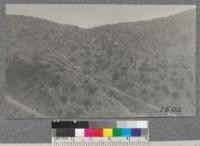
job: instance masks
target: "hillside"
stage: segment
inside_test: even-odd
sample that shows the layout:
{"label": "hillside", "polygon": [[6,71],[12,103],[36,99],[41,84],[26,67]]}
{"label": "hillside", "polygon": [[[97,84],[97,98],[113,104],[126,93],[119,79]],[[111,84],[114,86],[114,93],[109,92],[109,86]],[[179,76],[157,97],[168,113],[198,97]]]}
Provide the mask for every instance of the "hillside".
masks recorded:
{"label": "hillside", "polygon": [[[196,54],[195,13],[194,9],[180,14],[148,21],[132,22],[128,22],[102,26],[89,29],[85,29],[75,26],[58,24],[50,21],[32,17],[8,15],[6,17],[7,50],[6,69],[6,90],[7,104],[8,117],[12,118],[43,117],[65,117],[71,118],[84,117],[123,117],[146,116],[169,116],[194,115],[195,111],[195,58]],[[167,115],[160,112],[161,107],[166,105],[175,106],[181,106],[182,112],[171,115]],[[8,102],[12,99],[41,114],[30,113],[26,113],[25,108],[20,107],[16,102]]]}

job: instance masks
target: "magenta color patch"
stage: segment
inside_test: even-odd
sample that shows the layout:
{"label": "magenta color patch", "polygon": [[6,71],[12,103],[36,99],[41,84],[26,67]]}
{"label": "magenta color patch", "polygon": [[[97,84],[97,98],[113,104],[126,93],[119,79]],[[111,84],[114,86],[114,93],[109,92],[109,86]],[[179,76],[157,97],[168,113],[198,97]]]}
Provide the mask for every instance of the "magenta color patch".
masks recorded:
{"label": "magenta color patch", "polygon": [[90,128],[86,128],[85,131],[85,137],[93,137],[94,136],[93,131],[94,130]]}

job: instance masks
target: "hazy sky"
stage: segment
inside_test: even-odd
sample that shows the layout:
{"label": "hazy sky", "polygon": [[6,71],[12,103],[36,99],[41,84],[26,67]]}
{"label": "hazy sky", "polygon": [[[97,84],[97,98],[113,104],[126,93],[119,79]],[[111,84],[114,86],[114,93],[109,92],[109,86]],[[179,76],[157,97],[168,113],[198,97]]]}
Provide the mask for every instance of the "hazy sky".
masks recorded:
{"label": "hazy sky", "polygon": [[47,19],[58,23],[76,25],[80,27],[87,28],[108,24],[112,24],[122,22],[130,22],[142,20],[147,20],[171,15],[182,12],[186,10],[193,9],[197,7],[194,5],[87,5],[57,4],[7,4],[6,7],[6,14],[19,15],[31,16],[36,17]]}

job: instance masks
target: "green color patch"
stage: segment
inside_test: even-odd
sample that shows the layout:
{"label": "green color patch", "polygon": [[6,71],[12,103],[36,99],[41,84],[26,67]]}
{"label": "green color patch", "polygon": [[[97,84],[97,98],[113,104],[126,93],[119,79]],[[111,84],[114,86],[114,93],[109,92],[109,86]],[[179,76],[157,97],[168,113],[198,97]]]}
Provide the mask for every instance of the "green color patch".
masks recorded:
{"label": "green color patch", "polygon": [[121,137],[122,135],[122,129],[120,128],[114,128],[113,131],[113,137]]}

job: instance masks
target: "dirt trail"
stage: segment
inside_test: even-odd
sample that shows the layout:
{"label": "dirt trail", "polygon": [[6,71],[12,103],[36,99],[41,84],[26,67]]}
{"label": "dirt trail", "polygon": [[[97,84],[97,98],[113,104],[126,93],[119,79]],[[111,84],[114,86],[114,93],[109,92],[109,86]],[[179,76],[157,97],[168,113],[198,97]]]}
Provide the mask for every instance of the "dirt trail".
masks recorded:
{"label": "dirt trail", "polygon": [[[114,91],[126,97],[127,98],[122,100],[126,100],[122,103],[126,106],[129,105],[131,100],[132,102],[133,100],[142,104],[150,108],[159,112],[160,114],[160,110],[161,108],[149,103],[144,102],[144,101],[130,95],[108,84],[103,82],[104,81],[100,81],[102,85],[113,91]],[[56,59],[50,58],[52,59],[48,58],[45,58],[46,59],[52,62],[56,63],[56,64],[61,66],[67,70],[69,70],[77,73],[83,77],[87,76],[84,74],[76,68],[68,64],[66,60],[66,62],[62,61],[63,62],[57,62]],[[168,112],[168,116],[178,116],[177,114],[169,113]],[[96,79],[91,77],[88,77],[92,80],[96,82]],[[118,100],[119,102],[119,99],[115,99]],[[127,101],[128,99],[128,102],[125,102]],[[44,59],[44,55],[43,57]],[[129,103],[128,105],[127,103],[128,103]]]}
{"label": "dirt trail", "polygon": [[35,115],[36,117],[43,118],[47,118],[49,117],[45,115],[38,112],[38,111],[27,106],[14,99],[10,98],[12,97],[6,96],[6,101],[22,109],[23,111],[28,112]]}

